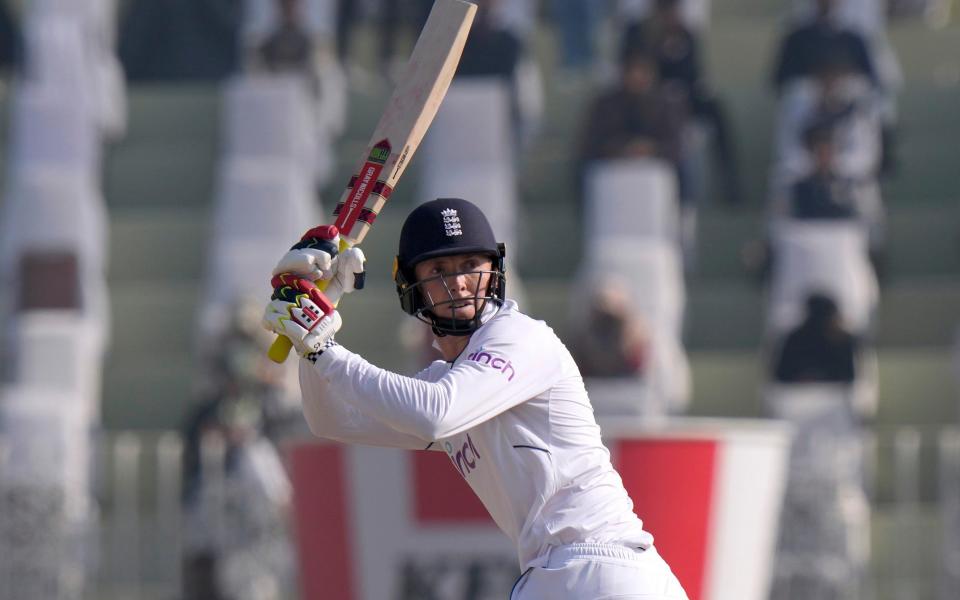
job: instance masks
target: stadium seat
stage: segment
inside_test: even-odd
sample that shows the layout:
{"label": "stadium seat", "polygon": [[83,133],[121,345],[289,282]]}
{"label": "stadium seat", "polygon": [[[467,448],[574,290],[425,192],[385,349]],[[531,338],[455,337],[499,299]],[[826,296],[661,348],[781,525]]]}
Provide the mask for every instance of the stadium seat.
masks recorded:
{"label": "stadium seat", "polygon": [[73,95],[71,101],[89,102],[89,97],[92,54],[89,40],[85,38],[84,23],[73,15],[55,12],[44,14],[34,13],[33,18],[26,19],[24,33],[26,78],[32,82],[56,86],[70,91]]}
{"label": "stadium seat", "polygon": [[81,277],[104,277],[107,265],[107,217],[104,201],[88,174],[75,171],[43,168],[27,168],[15,172],[0,214],[0,273],[6,278],[13,274],[23,253],[29,250],[68,250],[78,253]]}
{"label": "stadium seat", "polygon": [[18,87],[14,100],[11,137],[12,168],[16,170],[35,167],[47,167],[80,172],[89,177],[99,176],[100,162],[100,145],[95,121],[84,102],[72,97],[68,91],[52,86],[25,83]]}
{"label": "stadium seat", "polygon": [[299,178],[295,168],[283,163],[271,162],[256,162],[234,159],[225,163],[222,168],[213,219],[213,231],[208,252],[207,283],[213,302],[204,306],[204,313],[212,318],[218,311],[228,315],[224,309],[249,294],[261,296],[269,293],[269,281],[271,270],[278,259],[304,232],[306,228],[320,222],[311,189]]}
{"label": "stadium seat", "polygon": [[672,169],[661,161],[654,159],[607,161],[598,163],[589,170],[586,177],[586,216],[585,235],[589,244],[594,240],[619,238],[658,240],[675,244],[679,242],[677,183]]}
{"label": "stadium seat", "polygon": [[786,220],[777,224],[773,232],[774,264],[769,293],[767,323],[769,333],[777,337],[801,322],[807,296],[814,292],[825,292],[835,299],[846,326],[855,334],[865,334],[871,326],[878,299],[878,284],[868,257],[868,236],[865,228],[855,223],[842,222],[814,223]]}
{"label": "stadium seat", "polygon": [[[102,373],[105,342],[102,329],[94,320],[77,311],[63,310],[36,310],[18,313],[13,320],[10,335],[6,342],[10,358],[10,380],[16,384],[64,392],[76,398],[83,408],[80,416],[87,424],[99,422]],[[56,368],[51,370],[51,356],[56,356]]]}
{"label": "stadium seat", "polygon": [[289,244],[300,237],[305,230],[317,222],[317,209],[312,189],[300,178],[296,168],[284,162],[232,159],[224,162],[221,168],[213,215],[213,244],[236,240],[274,240]]}
{"label": "stadium seat", "polygon": [[[493,164],[512,172],[514,163],[509,91],[507,86],[499,77],[473,78],[455,80],[451,85],[424,140],[421,148],[423,169],[427,172],[456,168],[468,164],[474,167]],[[464,123],[474,123],[473,127],[464,127]]]}
{"label": "stadium seat", "polygon": [[259,75],[238,77],[225,86],[225,113],[223,125],[225,132],[225,152],[228,157],[280,161],[285,161],[299,168],[308,182],[315,182],[325,178],[332,166],[328,141],[321,139],[314,112],[311,107],[311,96],[303,79],[293,76],[276,76]]}
{"label": "stadium seat", "polygon": [[27,79],[33,84],[53,89],[61,95],[84,107],[95,121],[99,132],[110,139],[118,139],[125,133],[127,114],[125,81],[122,69],[114,53],[116,7],[113,0],[98,0],[91,2],[76,2],[64,0],[44,0],[32,3],[25,27]]}

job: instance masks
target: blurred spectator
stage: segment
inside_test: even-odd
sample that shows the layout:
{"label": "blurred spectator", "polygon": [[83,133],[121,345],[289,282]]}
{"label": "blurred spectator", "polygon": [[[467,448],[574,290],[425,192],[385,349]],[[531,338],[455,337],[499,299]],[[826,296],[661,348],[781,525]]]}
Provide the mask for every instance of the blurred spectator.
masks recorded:
{"label": "blurred spectator", "polygon": [[813,80],[791,86],[783,99],[778,134],[779,176],[787,181],[810,170],[811,158],[804,148],[803,131],[812,127],[828,128],[832,130],[836,152],[835,167],[838,173],[855,178],[873,180],[880,172],[882,130],[879,97],[865,85],[863,79],[854,75],[848,62],[841,54],[829,58],[819,65]]}
{"label": "blurred spectator", "polygon": [[624,57],[619,85],[597,96],[590,106],[580,134],[578,153],[579,162],[578,175],[581,181],[587,166],[594,161],[625,158],[658,157],[672,164],[678,175],[681,201],[687,200],[685,179],[682,175],[683,141],[683,129],[687,115],[685,100],[674,91],[660,87],[655,59],[645,51],[634,50]]}
{"label": "blurred spectator", "polygon": [[496,17],[496,10],[501,0],[479,0],[475,2],[478,8],[456,73],[457,77],[479,77],[496,76],[512,80],[523,50],[523,44],[516,32],[500,23]]}
{"label": "blurred spectator", "polygon": [[287,527],[291,487],[278,453],[268,434],[289,416],[279,413],[278,403],[282,388],[283,368],[266,359],[266,350],[271,340],[259,326],[258,311],[252,312],[254,306],[240,303],[234,311],[229,328],[223,334],[216,354],[208,359],[209,388],[205,398],[186,421],[183,459],[184,551],[183,593],[186,600],[203,600],[286,597],[293,569]]}
{"label": "blurred spectator", "polygon": [[411,31],[413,39],[416,40],[427,20],[433,4],[433,0],[382,0],[379,11],[382,16],[379,23],[379,55],[380,63],[385,72],[389,69],[391,73],[396,72],[406,63],[407,53],[398,51],[397,42],[401,34],[406,28]]}
{"label": "blurred spectator", "polygon": [[302,23],[300,0],[277,0],[279,17],[279,23],[275,31],[270,34],[258,50],[260,61],[267,70],[276,73],[287,73],[300,74],[313,78],[313,40]]}
{"label": "blurred spectator", "polygon": [[8,6],[6,2],[0,2],[0,69],[4,69],[8,67],[12,67],[17,59],[19,50],[19,31]]}
{"label": "blurred spectator", "polygon": [[874,178],[847,175],[840,166],[842,162],[838,158],[838,133],[830,119],[822,123],[816,122],[804,132],[804,142],[811,164],[809,174],[788,186],[786,214],[790,217],[803,220],[818,219],[855,219],[867,230],[870,256],[877,276],[882,278],[885,272],[885,214],[879,186]]}
{"label": "blurred spectator", "polygon": [[360,18],[360,3],[356,0],[337,0],[336,15],[336,54],[341,64],[346,65],[349,63],[349,56],[353,33],[355,27]]}
{"label": "blurred spectator", "polygon": [[633,307],[627,291],[618,285],[607,283],[598,285],[587,302],[587,313],[574,337],[573,353],[581,373],[585,377],[644,377],[648,371],[650,354],[650,338],[643,319]]}
{"label": "blurred spectator", "polygon": [[170,80],[220,80],[234,73],[239,65],[239,42],[241,18],[241,0],[132,0],[121,28],[119,53],[127,78],[133,81]]}
{"label": "blurred spectator", "polygon": [[842,326],[838,308],[834,300],[828,296],[820,294],[811,294],[807,301],[807,314],[804,322],[787,335],[774,362],[773,377],[779,383],[853,383],[855,376],[855,364],[858,347],[857,339]]}
{"label": "blurred spectator", "polygon": [[287,526],[291,487],[276,448],[259,433],[260,411],[256,398],[247,396],[217,398],[204,404],[192,418],[187,431],[187,444],[184,456],[184,597],[188,600],[259,598],[281,598],[289,586],[292,566]]}
{"label": "blurred spectator", "polygon": [[700,52],[700,43],[694,32],[685,24],[680,0],[656,0],[651,14],[642,20],[631,23],[624,32],[621,50],[623,59],[638,51],[650,52],[656,59],[661,85],[674,87],[684,96],[694,117],[703,121],[712,128],[715,151],[716,164],[722,176],[721,180],[724,186],[724,197],[728,202],[735,203],[741,199],[741,193],[738,163],[732,135],[726,113],[720,101],[707,86],[701,63]]}
{"label": "blurred spectator", "polygon": [[567,69],[580,69],[589,68],[594,62],[593,34],[597,26],[599,9],[601,4],[593,0],[552,0],[552,13],[560,38],[560,65]]}
{"label": "blurred spectator", "polygon": [[779,94],[787,84],[798,78],[809,77],[816,73],[822,63],[841,54],[850,64],[855,72],[865,77],[876,86],[880,85],[877,71],[866,40],[861,34],[843,25],[836,16],[835,10],[838,0],[816,0],[816,12],[811,19],[796,26],[782,42],[775,65],[773,75],[774,86]]}
{"label": "blurred spectator", "polygon": [[838,176],[835,171],[835,146],[832,135],[834,131],[828,127],[813,127],[805,134],[805,142],[813,161],[813,172],[791,186],[789,214],[795,219],[833,219],[854,218],[857,212],[855,199],[856,183],[852,180]]}

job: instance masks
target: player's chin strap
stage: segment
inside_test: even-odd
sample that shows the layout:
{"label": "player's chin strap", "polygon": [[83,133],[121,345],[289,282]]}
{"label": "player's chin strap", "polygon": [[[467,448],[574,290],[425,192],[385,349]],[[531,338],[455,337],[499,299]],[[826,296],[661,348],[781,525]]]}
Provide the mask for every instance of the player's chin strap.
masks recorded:
{"label": "player's chin strap", "polygon": [[431,312],[424,310],[421,314],[429,319],[432,332],[438,337],[450,336],[459,337],[471,335],[498,312],[503,303],[502,299],[488,297],[483,299],[483,305],[474,318],[468,319],[456,319],[452,318],[446,319],[437,317]]}

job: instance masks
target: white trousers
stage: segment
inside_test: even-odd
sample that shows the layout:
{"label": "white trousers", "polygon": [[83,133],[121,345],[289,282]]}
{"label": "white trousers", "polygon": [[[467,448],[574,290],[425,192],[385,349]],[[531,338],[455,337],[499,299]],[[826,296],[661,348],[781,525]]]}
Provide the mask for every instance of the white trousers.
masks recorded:
{"label": "white trousers", "polygon": [[669,567],[653,546],[645,550],[628,548],[623,546],[594,544],[572,544],[551,549],[545,567],[533,567],[523,574],[514,587],[510,600],[688,600],[687,596]]}

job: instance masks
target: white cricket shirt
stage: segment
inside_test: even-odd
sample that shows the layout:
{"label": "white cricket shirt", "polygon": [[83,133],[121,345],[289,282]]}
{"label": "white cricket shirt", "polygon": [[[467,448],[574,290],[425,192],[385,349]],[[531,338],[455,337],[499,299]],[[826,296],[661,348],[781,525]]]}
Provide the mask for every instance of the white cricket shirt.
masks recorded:
{"label": "white cricket shirt", "polygon": [[414,377],[406,377],[375,367],[358,355],[338,346],[325,351],[315,364],[302,360],[300,374],[306,420],[316,435],[346,442],[445,451],[501,529],[516,543],[521,568],[543,565],[549,547],[581,542],[622,544],[633,547],[649,547],[654,538],[644,530],[605,447],[579,372],[568,350],[544,322],[536,321],[520,312],[510,299],[474,333],[462,354],[452,363],[437,361]]}

